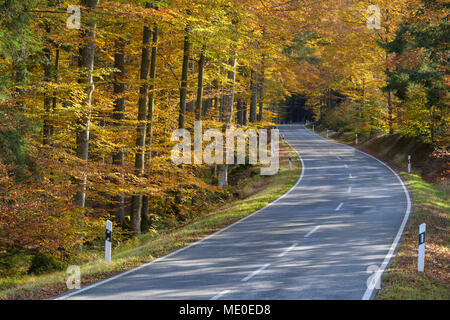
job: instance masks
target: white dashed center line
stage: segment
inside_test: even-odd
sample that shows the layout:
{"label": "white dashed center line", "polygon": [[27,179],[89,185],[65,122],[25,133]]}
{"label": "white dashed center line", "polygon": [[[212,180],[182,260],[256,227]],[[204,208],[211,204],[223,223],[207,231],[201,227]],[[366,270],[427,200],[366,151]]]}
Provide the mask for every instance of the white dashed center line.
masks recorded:
{"label": "white dashed center line", "polygon": [[252,272],[252,273],[241,280],[242,282],[246,282],[247,281],[265,269],[271,265],[269,264],[265,264],[265,265],[256,270],[257,271]]}
{"label": "white dashed center line", "polygon": [[309,237],[309,236],[320,228],[320,226],[317,226],[310,231],[304,236],[305,238]]}
{"label": "white dashed center line", "polygon": [[230,292],[230,290],[225,290],[221,292],[215,296],[210,299],[211,300],[216,300]]}
{"label": "white dashed center line", "polygon": [[277,256],[279,257],[283,257],[285,255],[298,245],[298,243],[294,243],[294,244],[289,247],[290,248],[284,249],[286,250]]}
{"label": "white dashed center line", "polygon": [[340,203],[336,209],[335,210],[335,211],[339,211],[343,205],[343,203]]}

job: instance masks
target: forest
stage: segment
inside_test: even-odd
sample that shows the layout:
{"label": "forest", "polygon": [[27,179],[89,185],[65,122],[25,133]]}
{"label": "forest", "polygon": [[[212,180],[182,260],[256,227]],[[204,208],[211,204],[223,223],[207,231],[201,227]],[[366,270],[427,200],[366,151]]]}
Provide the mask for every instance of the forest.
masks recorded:
{"label": "forest", "polygon": [[[304,97],[304,106],[316,122],[331,130],[356,133],[363,137],[379,133],[411,137],[430,145],[441,155],[448,155],[450,117],[448,107],[449,41],[448,2],[439,0],[378,0],[375,7],[373,1],[260,0],[0,0],[0,257],[0,276],[40,270],[58,262],[65,265],[82,257],[84,251],[104,245],[105,219],[114,221],[115,238],[125,241],[141,234],[152,233],[194,217],[203,210],[231,196],[227,189],[229,175],[235,166],[198,164],[176,165],[171,162],[172,132],[177,129],[194,130],[194,121],[202,121],[204,127],[224,131],[228,128],[261,129],[290,121],[287,101],[294,95]],[[15,268],[17,256],[32,259],[28,271]]]}

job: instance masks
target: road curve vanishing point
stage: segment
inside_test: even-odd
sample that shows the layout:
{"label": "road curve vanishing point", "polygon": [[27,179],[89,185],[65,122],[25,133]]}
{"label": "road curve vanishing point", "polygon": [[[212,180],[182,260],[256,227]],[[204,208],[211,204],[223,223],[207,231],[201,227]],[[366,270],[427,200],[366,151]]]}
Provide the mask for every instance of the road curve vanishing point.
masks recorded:
{"label": "road curve vanishing point", "polygon": [[78,290],[61,295],[58,299],[265,299],[371,299],[376,291],[367,283],[382,275],[394,254],[411,212],[411,203],[408,191],[398,175],[384,163],[369,155],[348,146],[329,141],[309,131],[301,124],[279,126],[280,132],[294,149],[300,154],[303,168],[300,178],[292,188],[280,198],[249,216],[197,242],[149,263]]}

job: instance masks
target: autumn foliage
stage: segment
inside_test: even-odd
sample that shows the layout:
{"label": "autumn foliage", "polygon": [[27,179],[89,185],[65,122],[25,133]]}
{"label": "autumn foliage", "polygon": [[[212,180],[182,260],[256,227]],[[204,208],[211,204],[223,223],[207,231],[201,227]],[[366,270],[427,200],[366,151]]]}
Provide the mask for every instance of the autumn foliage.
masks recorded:
{"label": "autumn foliage", "polygon": [[[19,249],[29,252],[43,252],[67,259],[77,255],[82,248],[103,238],[105,218],[114,219],[117,228],[130,235],[157,229],[169,220],[182,221],[215,204],[227,194],[223,182],[229,168],[200,165],[175,166],[170,158],[172,132],[182,126],[192,132],[195,119],[203,121],[203,127],[223,129],[227,127],[266,127],[283,120],[285,98],[293,93],[304,95],[317,120],[336,128],[345,128],[365,133],[399,131],[405,134],[422,136],[443,147],[447,147],[448,113],[445,103],[448,77],[442,76],[439,88],[410,77],[404,96],[399,95],[400,90],[395,75],[402,76],[405,61],[414,66],[431,67],[436,72],[448,72],[441,59],[423,64],[442,52],[421,44],[401,50],[395,47],[403,25],[425,21],[430,16],[445,17],[440,6],[428,6],[428,1],[381,1],[382,29],[373,31],[366,27],[368,1],[206,0],[58,1],[20,0],[1,2],[0,7],[0,220],[0,254]],[[81,28],[68,28],[67,20],[74,15],[66,10],[71,4],[81,9]],[[420,30],[409,30],[411,43],[420,38]],[[423,18],[414,14],[424,8]]]}

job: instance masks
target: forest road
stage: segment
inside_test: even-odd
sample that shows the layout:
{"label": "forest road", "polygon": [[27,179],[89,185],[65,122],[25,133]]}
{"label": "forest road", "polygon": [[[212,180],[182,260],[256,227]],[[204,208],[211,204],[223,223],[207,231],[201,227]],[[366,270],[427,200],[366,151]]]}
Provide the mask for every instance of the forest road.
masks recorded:
{"label": "forest road", "polygon": [[380,161],[351,147],[327,140],[309,131],[301,124],[279,125],[280,132],[301,157],[303,167],[301,176],[295,185],[279,199],[248,217],[200,241],[150,263],[86,287],[66,293],[55,299],[239,299],[372,299],[376,292],[376,279],[385,269],[394,253],[411,211],[411,201],[407,189],[397,174]]}

